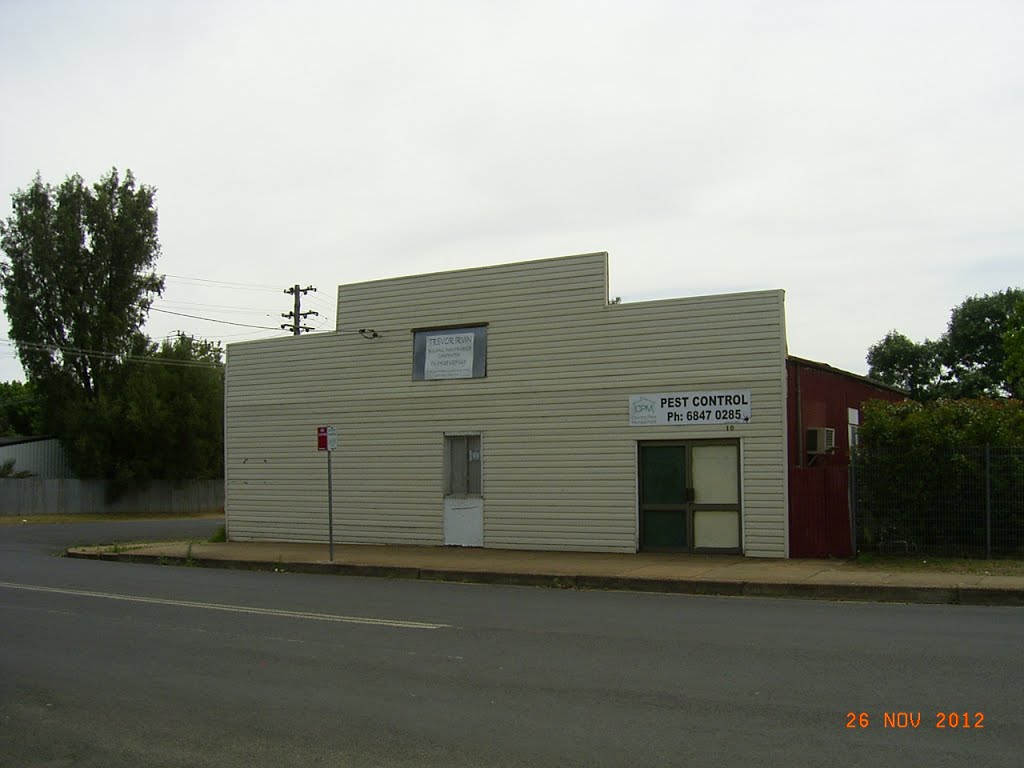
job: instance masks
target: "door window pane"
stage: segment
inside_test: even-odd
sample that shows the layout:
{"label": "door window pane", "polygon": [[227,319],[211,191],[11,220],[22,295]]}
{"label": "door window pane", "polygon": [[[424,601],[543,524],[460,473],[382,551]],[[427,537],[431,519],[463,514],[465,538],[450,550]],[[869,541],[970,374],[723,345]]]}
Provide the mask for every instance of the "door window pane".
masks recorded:
{"label": "door window pane", "polygon": [[698,504],[737,504],[739,499],[738,456],[737,445],[715,445],[701,446],[695,445],[692,449],[693,480],[695,492],[694,501]]}
{"label": "door window pane", "polygon": [[685,448],[681,446],[642,446],[641,451],[641,503],[645,505],[652,504],[682,504],[686,502]]}
{"label": "door window pane", "polygon": [[704,510],[696,510],[694,514],[694,546],[698,548],[707,548],[734,549],[740,547],[739,528],[739,513],[734,511]]}
{"label": "door window pane", "polygon": [[479,435],[456,435],[445,437],[446,453],[446,481],[445,494],[455,496],[481,495],[481,441]]}
{"label": "door window pane", "polygon": [[687,546],[687,527],[686,512],[680,511],[646,510],[644,514],[643,539],[642,546],[651,547],[681,548]]}
{"label": "door window pane", "polygon": [[481,495],[481,458],[480,435],[467,436],[467,472],[466,491],[468,495]]}

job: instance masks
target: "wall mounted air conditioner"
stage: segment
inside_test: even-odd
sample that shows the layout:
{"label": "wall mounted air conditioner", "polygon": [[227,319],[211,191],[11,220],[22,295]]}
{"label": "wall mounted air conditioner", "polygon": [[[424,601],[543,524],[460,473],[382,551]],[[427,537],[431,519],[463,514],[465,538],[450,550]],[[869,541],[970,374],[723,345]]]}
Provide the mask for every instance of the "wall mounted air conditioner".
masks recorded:
{"label": "wall mounted air conditioner", "polygon": [[806,437],[806,449],[807,453],[817,455],[830,453],[834,451],[836,446],[835,441],[835,429],[820,427],[808,429]]}

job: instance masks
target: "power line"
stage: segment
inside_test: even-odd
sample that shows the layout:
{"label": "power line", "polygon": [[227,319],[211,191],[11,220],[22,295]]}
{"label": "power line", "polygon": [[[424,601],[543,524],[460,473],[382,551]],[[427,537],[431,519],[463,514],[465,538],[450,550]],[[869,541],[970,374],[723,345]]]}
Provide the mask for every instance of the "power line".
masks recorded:
{"label": "power line", "polygon": [[277,293],[278,288],[269,286],[228,281],[222,281],[186,276],[173,275],[164,273],[161,277],[190,282],[194,282],[215,285],[237,289],[268,291]]}
{"label": "power line", "polygon": [[[259,312],[263,308],[216,305],[198,302],[177,301],[160,297],[156,300],[163,306],[180,307],[197,307],[205,309],[212,309],[235,314],[243,314],[247,312]],[[274,290],[260,285],[165,274],[164,277],[195,283],[199,283],[231,289],[263,290]],[[151,310],[167,314],[210,322],[262,330],[278,330],[274,327],[229,321],[151,306]],[[322,317],[315,327],[303,326],[296,322],[286,326],[282,324],[280,327],[295,333],[295,326],[299,324],[299,332],[307,332],[323,329],[328,322],[328,318],[322,316],[326,313],[313,311],[302,312],[298,300],[295,301],[299,319],[314,315]],[[309,299],[317,300],[324,310],[328,308],[335,310],[335,306],[314,296]],[[300,296],[317,289],[310,286],[305,289],[299,288]],[[294,311],[281,316],[292,319],[296,317]],[[294,293],[297,286],[290,289],[286,289],[285,293]],[[265,313],[265,317],[274,317],[269,313]]]}
{"label": "power line", "polygon": [[335,301],[330,300],[323,298],[319,295],[312,295],[308,298],[315,303],[323,307],[328,308],[332,310],[336,310],[337,306]]}
{"label": "power line", "polygon": [[209,304],[205,303],[182,301],[159,298],[160,305],[169,306],[199,307],[205,309],[215,309],[224,311],[241,312],[249,311],[249,313],[266,311],[266,307],[241,306],[233,305]]}
{"label": "power line", "polygon": [[[275,328],[273,329],[266,329],[275,331],[275,336],[271,336],[264,334],[256,334],[255,331],[246,331],[234,333],[221,334],[217,334],[217,340],[242,337],[265,338],[281,338],[279,329]],[[209,341],[210,337],[195,337],[198,338],[205,338]]]}
{"label": "power line", "polygon": [[278,330],[277,328],[240,323],[222,320],[206,317],[160,309],[155,307],[150,307],[151,311],[161,312],[161,313],[201,320],[235,326],[253,328],[264,330]]}
{"label": "power line", "polygon": [[[224,313],[240,315],[259,315],[263,317],[272,318],[276,316],[266,311],[266,307],[246,307],[234,305],[223,305],[159,299],[160,307],[150,307],[158,310],[162,307],[172,307],[176,309],[196,307],[205,310],[215,310],[219,313]],[[328,317],[325,311],[319,313],[324,320],[317,327],[321,327]],[[172,310],[161,310],[167,312]]]}
{"label": "power line", "polygon": [[90,350],[63,345],[27,342],[21,343],[5,338],[1,338],[0,343],[15,345],[34,350],[51,352],[58,351],[64,353],[83,355],[102,359],[153,364],[187,367],[220,368],[223,364],[200,361],[176,360],[136,355],[125,355],[97,350]]}

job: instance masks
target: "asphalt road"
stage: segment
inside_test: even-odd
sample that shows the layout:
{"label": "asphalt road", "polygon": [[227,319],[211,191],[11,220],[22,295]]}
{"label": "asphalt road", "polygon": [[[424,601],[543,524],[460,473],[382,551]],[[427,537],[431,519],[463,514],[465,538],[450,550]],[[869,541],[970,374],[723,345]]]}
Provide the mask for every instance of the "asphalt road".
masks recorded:
{"label": "asphalt road", "polygon": [[821,766],[1020,766],[1024,749],[1023,609],[956,606],[881,605],[552,590],[124,564],[53,557],[52,553],[74,543],[207,537],[215,520],[46,526],[0,526],[0,766]]}

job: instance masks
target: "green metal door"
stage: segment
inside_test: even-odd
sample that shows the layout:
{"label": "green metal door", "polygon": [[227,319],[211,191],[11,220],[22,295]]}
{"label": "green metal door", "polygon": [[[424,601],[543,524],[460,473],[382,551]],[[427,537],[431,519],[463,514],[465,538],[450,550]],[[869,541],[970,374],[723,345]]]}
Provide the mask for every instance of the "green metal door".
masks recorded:
{"label": "green metal door", "polygon": [[641,445],[639,451],[640,477],[640,525],[641,547],[645,549],[686,549],[689,545],[688,497],[686,463],[686,447],[682,445]]}

